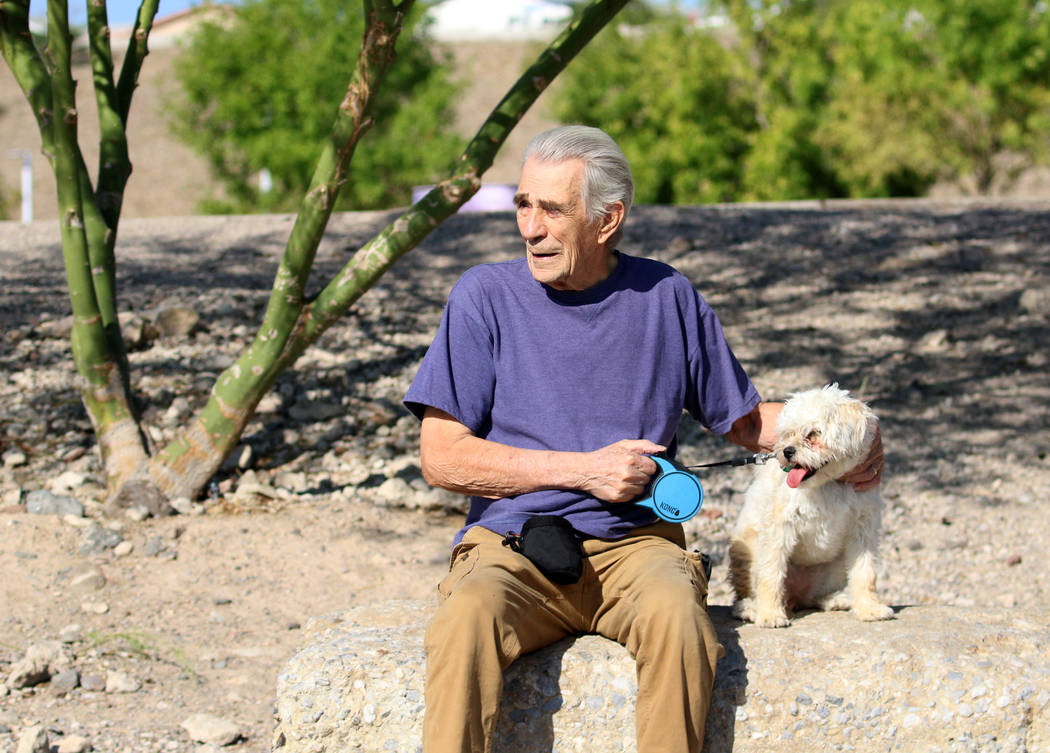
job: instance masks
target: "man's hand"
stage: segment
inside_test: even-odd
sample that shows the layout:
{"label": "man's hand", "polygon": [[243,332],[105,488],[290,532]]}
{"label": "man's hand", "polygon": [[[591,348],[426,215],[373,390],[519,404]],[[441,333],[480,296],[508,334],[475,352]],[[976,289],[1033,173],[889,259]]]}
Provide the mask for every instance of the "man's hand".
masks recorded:
{"label": "man's hand", "polygon": [[580,470],[582,475],[578,488],[604,501],[611,502],[629,502],[639,497],[657,470],[657,464],[649,455],[661,452],[667,448],[647,440],[629,440],[625,439],[584,455]]}
{"label": "man's hand", "polygon": [[881,432],[876,424],[875,431],[875,436],[867,458],[843,476],[836,480],[842,483],[851,483],[858,492],[865,491],[876,487],[881,483],[884,460],[884,454],[881,437]]}

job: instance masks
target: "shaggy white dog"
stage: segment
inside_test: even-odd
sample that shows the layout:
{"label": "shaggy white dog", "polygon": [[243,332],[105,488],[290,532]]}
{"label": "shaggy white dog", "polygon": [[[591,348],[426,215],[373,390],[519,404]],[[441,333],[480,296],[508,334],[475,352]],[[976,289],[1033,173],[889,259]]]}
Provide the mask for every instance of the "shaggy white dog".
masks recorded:
{"label": "shaggy white dog", "polygon": [[774,449],[779,464],[770,462],[756,468],[730,547],[730,575],[736,598],[734,615],[763,627],[787,627],[791,608],[850,609],[860,620],[881,620],[893,618],[893,610],[879,601],[876,592],[876,555],[881,523],[882,500],[879,488],[857,493],[851,485],[835,481],[866,458],[874,437],[877,420],[869,407],[835,384],[791,395],[778,418],[778,440]]}

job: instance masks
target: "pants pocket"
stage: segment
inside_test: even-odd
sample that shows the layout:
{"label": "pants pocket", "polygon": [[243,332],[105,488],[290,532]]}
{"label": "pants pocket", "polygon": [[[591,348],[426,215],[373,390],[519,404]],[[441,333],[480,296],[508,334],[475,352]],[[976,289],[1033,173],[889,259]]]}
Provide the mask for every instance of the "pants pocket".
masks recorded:
{"label": "pants pocket", "polygon": [[686,551],[685,555],[688,568],[697,596],[699,602],[706,610],[708,591],[708,568],[703,554],[698,551]]}
{"label": "pants pocket", "polygon": [[454,548],[451,556],[449,573],[440,581],[437,588],[441,598],[447,598],[461,581],[472,572],[476,565],[479,557],[478,545],[474,543],[462,542]]}

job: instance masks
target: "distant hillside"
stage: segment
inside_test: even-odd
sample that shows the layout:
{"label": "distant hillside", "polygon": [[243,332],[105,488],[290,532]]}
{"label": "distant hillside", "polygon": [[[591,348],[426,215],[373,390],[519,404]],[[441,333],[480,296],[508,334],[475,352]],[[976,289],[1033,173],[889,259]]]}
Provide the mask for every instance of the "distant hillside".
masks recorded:
{"label": "distant hillside", "polygon": [[[133,104],[129,124],[129,140],[133,172],[125,197],[123,217],[179,216],[194,214],[198,200],[214,193],[218,187],[203,160],[173,137],[167,125],[165,108],[178,88],[173,76],[173,62],[178,52],[174,47],[158,45],[151,53],[144,66]],[[461,42],[449,47],[459,76],[467,84],[458,106],[458,124],[465,137],[472,134],[538,50],[536,42],[499,40]],[[0,157],[0,187],[11,203],[8,219],[17,219],[20,161],[11,151],[29,149],[34,159],[34,219],[48,219],[57,217],[54,178],[40,150],[40,141],[32,115],[6,64],[0,64],[0,131],[3,135]],[[516,183],[521,151],[531,136],[554,123],[543,113],[549,94],[542,96],[505,145],[492,169],[485,176],[486,182]],[[92,172],[97,162],[97,113],[88,65],[75,68],[82,150]]]}
{"label": "distant hillside", "polygon": [[[198,201],[217,192],[218,186],[203,160],[172,136],[166,124],[166,107],[178,89],[173,77],[173,61],[178,53],[173,40],[177,19],[173,20],[167,34],[159,37],[143,69],[130,117],[129,136],[133,172],[125,198],[123,217],[181,216],[194,214]],[[465,138],[471,136],[497,102],[539,50],[538,42],[501,39],[487,41],[475,40],[444,44],[465,87],[458,105],[458,126]],[[33,154],[35,169],[34,194],[34,218],[45,219],[57,217],[54,181],[49,167],[40,152],[40,140],[27,105],[5,63],[0,66],[0,176],[0,188],[9,201],[9,219],[17,219],[20,163],[15,150],[27,149]],[[545,93],[514,131],[484,179],[491,183],[516,183],[521,153],[530,137],[555,123],[547,114],[550,95]],[[97,116],[88,65],[76,67],[82,143],[88,165],[93,171],[97,160]],[[1050,197],[1050,169],[1026,169],[1014,186],[995,192],[1002,197],[1043,199]],[[953,198],[967,193],[965,186],[938,185],[930,193],[931,198]]]}

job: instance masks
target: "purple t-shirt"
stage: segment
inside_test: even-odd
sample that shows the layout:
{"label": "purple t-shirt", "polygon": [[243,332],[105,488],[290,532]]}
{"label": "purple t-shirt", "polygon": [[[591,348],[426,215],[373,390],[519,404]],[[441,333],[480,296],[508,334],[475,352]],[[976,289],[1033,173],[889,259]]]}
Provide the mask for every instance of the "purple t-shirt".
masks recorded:
{"label": "purple t-shirt", "polygon": [[[606,280],[582,292],[560,292],[534,280],[524,259],[473,267],[453,287],[438,331],[405,398],[405,405],[420,419],[427,405],[448,413],[480,437],[519,448],[589,452],[624,439],[647,439],[667,447],[672,458],[676,447],[675,433],[684,408],[712,432],[724,434],[759,402],[759,395],[727,344],[718,317],[683,275],[664,263],[620,253],[616,269]],[[584,535],[615,539],[657,519],[650,509],[636,505],[607,503],[585,493],[571,490],[545,490],[497,500],[472,497],[466,524],[455,540],[476,523],[498,533],[517,532],[529,517],[541,514],[560,514]]]}

